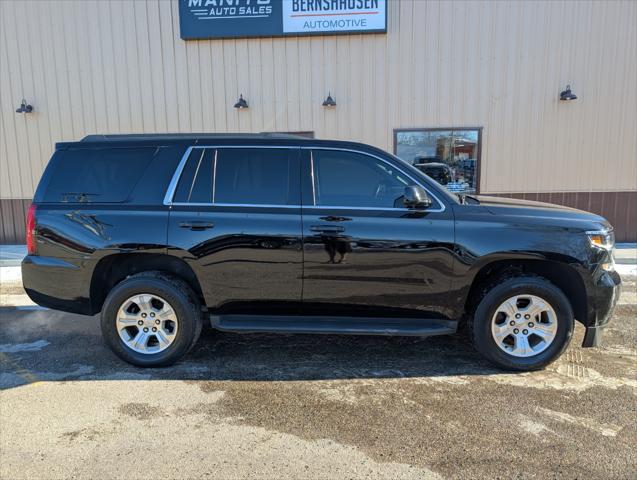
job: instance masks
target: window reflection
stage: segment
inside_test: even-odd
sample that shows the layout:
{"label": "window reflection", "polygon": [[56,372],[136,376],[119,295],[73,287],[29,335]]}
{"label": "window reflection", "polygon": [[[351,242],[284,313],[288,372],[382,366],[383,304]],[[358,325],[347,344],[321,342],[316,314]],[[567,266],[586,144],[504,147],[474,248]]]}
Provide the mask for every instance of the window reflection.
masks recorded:
{"label": "window reflection", "polygon": [[477,176],[479,144],[479,129],[421,129],[396,131],[396,153],[398,157],[419,169],[452,192],[465,193],[477,193]]}

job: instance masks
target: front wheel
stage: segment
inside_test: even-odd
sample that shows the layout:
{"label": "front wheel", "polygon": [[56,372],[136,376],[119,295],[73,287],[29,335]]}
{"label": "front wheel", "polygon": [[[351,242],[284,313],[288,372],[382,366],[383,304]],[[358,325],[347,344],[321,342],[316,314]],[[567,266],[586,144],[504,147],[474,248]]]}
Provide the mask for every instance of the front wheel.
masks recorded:
{"label": "front wheel", "polygon": [[472,328],[473,341],[476,349],[490,361],[500,367],[511,370],[527,371],[541,369],[559,357],[569,344],[574,326],[573,312],[570,303],[562,291],[546,279],[536,276],[522,276],[508,279],[489,290],[479,303],[474,314]]}
{"label": "front wheel", "polygon": [[148,367],[166,366],[175,362],[187,353],[196,342],[202,327],[201,308],[196,296],[189,286],[182,281],[159,272],[144,272],[130,277],[115,286],[105,300],[101,316],[101,328],[103,336],[110,348],[122,359],[137,366]]}

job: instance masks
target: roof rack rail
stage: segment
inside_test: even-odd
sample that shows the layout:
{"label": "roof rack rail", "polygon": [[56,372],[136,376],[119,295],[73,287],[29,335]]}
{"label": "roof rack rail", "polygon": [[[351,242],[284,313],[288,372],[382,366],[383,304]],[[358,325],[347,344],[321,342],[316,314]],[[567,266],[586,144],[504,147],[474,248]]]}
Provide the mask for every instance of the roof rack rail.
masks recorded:
{"label": "roof rack rail", "polygon": [[308,140],[308,138],[299,135],[271,132],[263,132],[259,133],[173,133],[131,134],[93,134],[82,137],[81,142],[102,142],[114,140],[146,140],[161,139],[168,140],[191,139],[210,139],[239,138],[250,139],[277,138],[281,139]]}

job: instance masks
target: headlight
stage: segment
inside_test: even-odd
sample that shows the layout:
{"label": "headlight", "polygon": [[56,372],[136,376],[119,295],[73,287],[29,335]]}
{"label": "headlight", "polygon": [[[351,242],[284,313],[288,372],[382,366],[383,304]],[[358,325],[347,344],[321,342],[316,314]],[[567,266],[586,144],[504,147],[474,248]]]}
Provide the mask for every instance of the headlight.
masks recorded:
{"label": "headlight", "polygon": [[590,242],[593,247],[595,247],[611,251],[613,249],[615,242],[614,233],[611,229],[610,231],[592,231],[586,232]]}

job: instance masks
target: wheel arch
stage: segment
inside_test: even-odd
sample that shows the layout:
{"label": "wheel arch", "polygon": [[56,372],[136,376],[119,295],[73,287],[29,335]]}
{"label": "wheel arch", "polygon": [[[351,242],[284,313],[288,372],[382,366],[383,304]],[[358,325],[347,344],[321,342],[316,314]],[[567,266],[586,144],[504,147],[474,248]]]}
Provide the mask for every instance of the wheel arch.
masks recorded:
{"label": "wheel arch", "polygon": [[526,274],[534,274],[547,279],[564,293],[571,305],[576,320],[586,325],[588,318],[587,312],[588,308],[586,288],[583,279],[574,267],[566,263],[543,259],[508,259],[506,260],[495,260],[485,264],[479,268],[474,277],[465,302],[465,312],[469,313],[474,311],[480,300],[491,287],[505,279]]}
{"label": "wheel arch", "polygon": [[199,298],[203,304],[205,304],[200,283],[195,273],[189,265],[181,259],[167,254],[149,253],[136,253],[117,253],[106,256],[99,260],[92,273],[90,287],[90,303],[91,315],[100,312],[106,297],[113,287],[129,276],[148,271],[159,271],[181,279],[187,283]]}

